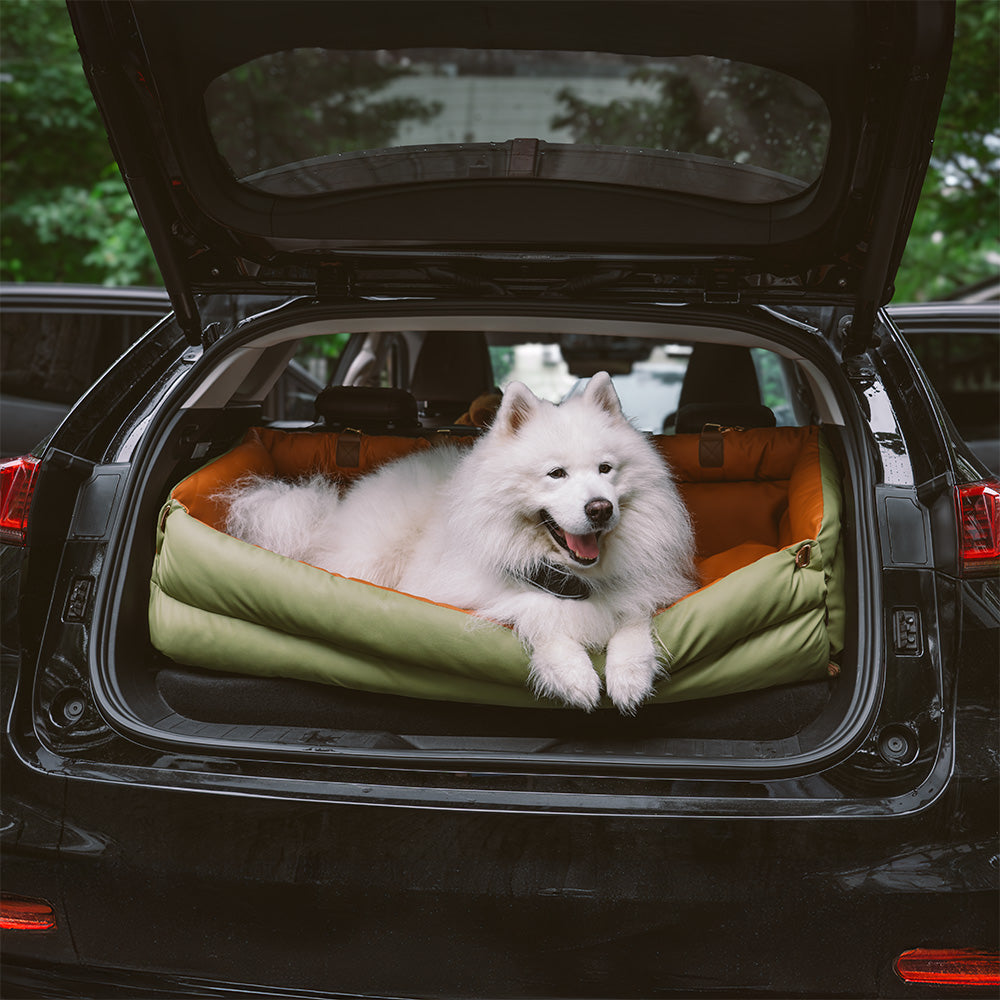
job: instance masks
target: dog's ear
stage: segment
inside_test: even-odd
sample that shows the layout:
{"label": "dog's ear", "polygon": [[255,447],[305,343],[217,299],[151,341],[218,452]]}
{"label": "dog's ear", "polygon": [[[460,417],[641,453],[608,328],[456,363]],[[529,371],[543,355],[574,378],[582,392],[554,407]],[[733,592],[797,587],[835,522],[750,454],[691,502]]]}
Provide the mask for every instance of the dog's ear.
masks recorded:
{"label": "dog's ear", "polygon": [[490,428],[505,433],[514,434],[532,416],[540,401],[522,382],[513,381],[505,387],[501,404]]}
{"label": "dog's ear", "polygon": [[610,376],[607,372],[602,371],[594,374],[589,381],[583,393],[583,398],[599,406],[613,416],[623,417],[620,401]]}

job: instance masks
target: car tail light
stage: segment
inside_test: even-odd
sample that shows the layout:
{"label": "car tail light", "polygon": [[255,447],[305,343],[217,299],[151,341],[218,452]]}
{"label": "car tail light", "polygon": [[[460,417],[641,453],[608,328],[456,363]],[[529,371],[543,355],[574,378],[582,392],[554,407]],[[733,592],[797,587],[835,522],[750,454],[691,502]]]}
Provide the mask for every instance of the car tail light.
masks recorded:
{"label": "car tail light", "polygon": [[957,497],[960,531],[961,570],[964,575],[992,574],[1000,570],[1000,481],[995,481],[958,486]]}
{"label": "car tail light", "polygon": [[26,541],[28,518],[32,496],[40,460],[31,456],[25,456],[5,462],[0,467],[0,542],[24,546]]}
{"label": "car tail light", "polygon": [[0,897],[0,930],[45,931],[56,929],[57,923],[52,906],[43,900],[32,899],[5,894]]}
{"label": "car tail light", "polygon": [[896,972],[905,982],[915,984],[947,986],[984,987],[1000,985],[1000,955],[976,950],[954,949],[915,949],[901,954],[896,963]]}

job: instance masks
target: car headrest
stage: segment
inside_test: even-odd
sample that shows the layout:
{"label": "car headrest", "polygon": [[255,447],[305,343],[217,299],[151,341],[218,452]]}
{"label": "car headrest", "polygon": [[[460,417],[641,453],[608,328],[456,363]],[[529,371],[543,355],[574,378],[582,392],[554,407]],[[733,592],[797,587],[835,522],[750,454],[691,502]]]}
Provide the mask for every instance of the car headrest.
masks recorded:
{"label": "car headrest", "polygon": [[742,346],[707,343],[701,343],[693,348],[684,378],[678,406],[678,410],[686,405],[721,400],[757,405],[761,404],[758,379],[750,350]]}
{"label": "car headrest", "polygon": [[426,334],[415,363],[409,389],[415,398],[448,416],[449,421],[454,421],[465,409],[470,401],[481,395],[492,391],[494,386],[492,366],[485,336],[481,333],[441,331],[431,331]]}
{"label": "car headrest", "polygon": [[351,428],[375,432],[410,430],[419,426],[416,400],[408,391],[395,388],[355,386],[329,386],[318,395],[315,402],[316,419],[322,421],[328,429]]}
{"label": "car headrest", "polygon": [[776,427],[775,413],[767,407],[760,404],[726,401],[717,402],[693,403],[682,406],[677,412],[676,421],[676,433],[700,433],[706,424],[715,424],[724,427],[759,428]]}

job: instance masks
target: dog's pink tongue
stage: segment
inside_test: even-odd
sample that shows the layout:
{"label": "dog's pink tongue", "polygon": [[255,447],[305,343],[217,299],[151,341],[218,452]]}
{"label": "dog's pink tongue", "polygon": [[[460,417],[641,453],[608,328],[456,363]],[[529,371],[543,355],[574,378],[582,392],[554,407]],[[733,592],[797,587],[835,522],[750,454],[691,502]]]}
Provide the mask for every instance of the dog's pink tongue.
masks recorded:
{"label": "dog's pink tongue", "polygon": [[598,537],[596,533],[591,533],[584,535],[576,535],[566,532],[565,537],[567,545],[578,558],[587,560],[596,559],[599,555]]}

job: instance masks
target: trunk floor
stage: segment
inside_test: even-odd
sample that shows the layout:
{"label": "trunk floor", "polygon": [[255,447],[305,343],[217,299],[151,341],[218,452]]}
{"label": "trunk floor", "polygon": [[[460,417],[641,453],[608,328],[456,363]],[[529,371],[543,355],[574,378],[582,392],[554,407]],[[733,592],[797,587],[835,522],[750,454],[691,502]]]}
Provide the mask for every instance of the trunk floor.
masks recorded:
{"label": "trunk floor", "polygon": [[623,717],[612,708],[587,714],[578,710],[514,708],[424,700],[358,691],[292,679],[247,677],[173,666],[160,669],[155,679],[159,695],[177,715],[202,722],[237,726],[282,726],[427,735],[562,738],[685,738],[733,740],[781,740],[792,736],[817,719],[830,700],[835,681],[808,682],[695,701],[642,707],[634,718]]}

